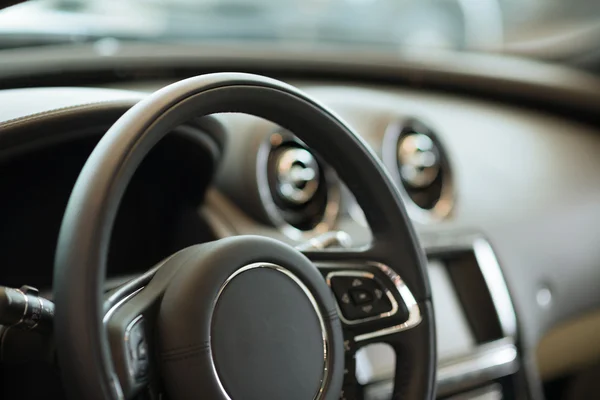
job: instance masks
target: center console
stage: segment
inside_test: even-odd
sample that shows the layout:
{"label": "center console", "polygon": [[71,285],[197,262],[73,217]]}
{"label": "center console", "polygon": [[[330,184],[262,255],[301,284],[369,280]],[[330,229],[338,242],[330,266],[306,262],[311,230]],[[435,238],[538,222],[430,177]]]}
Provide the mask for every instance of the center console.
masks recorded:
{"label": "center console", "polygon": [[[492,400],[520,398],[520,369],[517,345],[517,321],[509,293],[498,262],[490,243],[480,235],[453,235],[421,238],[429,261],[428,269],[432,288],[437,334],[438,369],[437,374],[437,395],[439,399],[463,399]],[[364,398],[370,400],[386,400],[390,398],[395,367],[394,351],[383,343],[361,348],[356,355],[356,375],[364,390]]]}

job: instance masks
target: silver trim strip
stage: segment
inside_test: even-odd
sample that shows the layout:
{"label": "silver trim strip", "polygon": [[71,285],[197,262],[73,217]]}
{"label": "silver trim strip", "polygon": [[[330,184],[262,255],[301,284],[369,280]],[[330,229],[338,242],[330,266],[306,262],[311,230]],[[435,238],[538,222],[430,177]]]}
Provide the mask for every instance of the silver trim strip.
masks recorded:
{"label": "silver trim strip", "polygon": [[[363,341],[407,330],[416,326],[422,321],[422,317],[419,306],[412,293],[408,287],[398,274],[391,268],[381,263],[375,262],[358,263],[356,262],[343,263],[345,264],[335,263],[317,263],[317,266],[330,267],[339,267],[341,265],[352,270],[342,272],[360,272],[374,275],[366,271],[361,271],[366,266],[374,266],[384,273],[392,282],[396,288],[400,298],[404,301],[409,313],[409,317],[404,323],[363,334],[357,335],[354,339],[356,342]],[[345,320],[336,300],[336,307],[341,320],[345,322]],[[395,302],[395,297],[389,291],[386,292],[394,298],[393,305]],[[366,319],[362,321],[357,322],[367,322],[372,319]],[[330,286],[329,278],[326,283]],[[381,317],[374,317],[375,320]]]}
{"label": "silver trim strip", "polygon": [[473,250],[478,264],[482,273],[497,312],[504,335],[512,338],[516,337],[517,331],[517,322],[516,315],[506,283],[500,266],[489,242],[481,238],[478,238],[473,241]]}
{"label": "silver trim strip", "polygon": [[[234,278],[243,273],[256,268],[268,268],[284,274],[300,287],[300,288],[307,297],[314,309],[320,324],[322,334],[323,346],[323,375],[320,387],[314,398],[315,400],[323,398],[324,390],[329,380],[329,370],[328,366],[329,356],[329,339],[325,323],[317,302],[310,291],[299,278],[290,271],[278,265],[264,262],[259,262],[247,265],[237,270],[225,280],[218,292],[213,305],[213,310],[215,309],[218,301],[222,293],[226,287]],[[218,375],[212,354],[212,327],[210,328],[211,334],[209,341],[210,345],[209,350],[211,361],[211,366],[215,377],[222,392],[226,399],[231,400],[231,398],[227,393]]]}
{"label": "silver trim strip", "polygon": [[514,339],[517,335],[517,317],[503,273],[491,244],[486,238],[479,234],[466,234],[461,235],[439,235],[424,237],[421,238],[421,242],[429,258],[436,258],[439,253],[450,253],[469,250],[473,251],[475,258],[480,269],[496,310],[504,336]]}
{"label": "silver trim strip", "polygon": [[504,398],[502,390],[502,385],[495,383],[493,384],[469,390],[468,392],[464,392],[457,394],[453,395],[445,400],[501,400]]}
{"label": "silver trim strip", "polygon": [[109,321],[112,316],[117,310],[119,308],[126,302],[140,292],[144,287],[141,287],[124,297],[120,300],[107,311],[104,315],[103,320],[103,324],[106,325]]}
{"label": "silver trim strip", "polygon": [[456,360],[440,364],[438,368],[437,381],[439,394],[447,393],[462,388],[478,385],[482,383],[515,373],[519,367],[517,350],[511,339],[502,339],[479,347],[476,352]]}
{"label": "silver trim strip", "polygon": [[[472,353],[459,358],[442,362],[438,366],[436,383],[438,396],[444,396],[474,387],[484,383],[510,375],[516,372],[519,368],[518,353],[514,343],[509,339],[503,339],[481,346]],[[370,399],[369,393],[373,393],[373,398],[382,399],[386,393],[392,394],[393,388],[393,380],[387,380],[382,382],[370,384],[365,387],[365,399]]]}

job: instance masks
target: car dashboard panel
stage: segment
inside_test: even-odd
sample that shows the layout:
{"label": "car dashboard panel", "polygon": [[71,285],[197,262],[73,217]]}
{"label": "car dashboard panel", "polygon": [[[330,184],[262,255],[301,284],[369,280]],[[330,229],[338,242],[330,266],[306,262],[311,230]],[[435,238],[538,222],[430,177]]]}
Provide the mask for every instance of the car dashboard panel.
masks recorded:
{"label": "car dashboard panel", "polygon": [[[596,282],[600,281],[600,250],[591,238],[600,236],[600,185],[595,184],[600,164],[600,140],[597,127],[541,111],[446,93],[357,83],[290,81],[337,113],[350,124],[378,156],[397,185],[428,258],[438,334],[438,394],[441,398],[464,392],[506,396],[531,391],[531,369],[538,341],[551,327],[573,315],[591,311],[600,304]],[[344,231],[356,247],[370,243],[371,235],[360,208],[349,190],[316,154],[305,155],[308,150],[292,133],[265,120],[238,114],[222,114],[201,128],[215,143],[190,146],[185,134],[167,136],[137,173],[122,206],[113,237],[109,274],[117,279],[141,272],[167,255],[187,245],[239,234],[259,234],[298,246],[325,232]],[[104,84],[104,89],[42,89],[57,96],[41,96],[34,90],[0,91],[1,100],[18,98],[32,110],[12,117],[16,119],[70,105],[70,98],[93,103],[97,98],[106,101],[114,94],[115,105],[110,111],[96,110],[94,119],[70,123],[70,129],[52,129],[41,135],[38,131],[20,142],[9,135],[14,122],[0,123],[0,144],[17,144],[0,148],[1,213],[4,226],[0,243],[3,257],[2,283],[18,286],[27,282],[50,290],[54,248],[64,208],[78,172],[101,135],[135,100],[170,81]],[[357,375],[369,399],[389,398],[394,362],[385,346],[365,347],[357,355]],[[309,190],[290,191],[277,185],[278,179],[290,171],[280,169],[281,157],[300,157],[324,186],[313,191],[319,201],[306,207],[290,206]],[[551,290],[551,302],[539,302],[539,290]],[[132,103],[121,102],[133,90]],[[35,98],[35,108],[26,98]]]}

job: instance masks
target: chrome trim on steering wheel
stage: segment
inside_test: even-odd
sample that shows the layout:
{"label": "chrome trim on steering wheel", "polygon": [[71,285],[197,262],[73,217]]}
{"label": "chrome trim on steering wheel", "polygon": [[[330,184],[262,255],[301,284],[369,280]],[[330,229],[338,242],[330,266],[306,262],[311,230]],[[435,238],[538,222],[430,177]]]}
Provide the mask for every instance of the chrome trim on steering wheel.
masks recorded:
{"label": "chrome trim on steering wheel", "polygon": [[418,304],[412,293],[408,287],[398,274],[392,269],[384,264],[372,262],[368,265],[373,265],[382,271],[393,283],[405,304],[409,312],[409,317],[404,323],[365,334],[358,335],[354,338],[357,342],[404,331],[412,328],[418,325],[422,320],[421,312]]}
{"label": "chrome trim on steering wheel", "polygon": [[[407,330],[419,325],[422,320],[421,312],[417,302],[409,288],[397,273],[387,265],[376,262],[359,263],[355,262],[351,262],[347,264],[343,263],[343,267],[347,267],[351,270],[330,272],[327,276],[327,283],[331,288],[330,278],[334,276],[347,276],[351,273],[355,276],[361,276],[374,278],[374,274],[367,271],[361,270],[366,266],[372,266],[377,268],[386,275],[396,289],[399,296],[404,303],[409,313],[408,319],[403,323],[371,332],[362,334],[355,336],[354,340],[358,342],[392,334]],[[386,289],[386,293],[392,304],[392,311],[382,314],[378,316],[356,321],[349,321],[345,319],[336,300],[336,307],[341,320],[348,325],[352,325],[360,323],[373,321],[393,316],[397,312],[398,304],[395,297],[390,290]],[[341,263],[318,263],[317,266],[332,266],[339,267]]]}

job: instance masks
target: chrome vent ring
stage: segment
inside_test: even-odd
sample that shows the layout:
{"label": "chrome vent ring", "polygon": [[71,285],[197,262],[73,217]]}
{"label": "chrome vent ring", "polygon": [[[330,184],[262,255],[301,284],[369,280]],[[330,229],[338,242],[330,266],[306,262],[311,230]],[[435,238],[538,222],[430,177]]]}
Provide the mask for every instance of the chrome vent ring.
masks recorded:
{"label": "chrome vent ring", "polygon": [[439,221],[449,217],[455,202],[454,189],[451,166],[443,146],[436,134],[427,124],[415,118],[407,118],[394,121],[388,125],[383,140],[381,152],[382,161],[392,176],[404,200],[410,217],[415,221],[421,223],[429,223]]}
{"label": "chrome vent ring", "polygon": [[259,148],[257,160],[257,174],[260,198],[267,216],[271,223],[287,236],[295,240],[305,240],[331,230],[336,223],[340,207],[341,190],[339,180],[335,171],[324,163],[302,142],[294,134],[279,128],[269,135]]}

